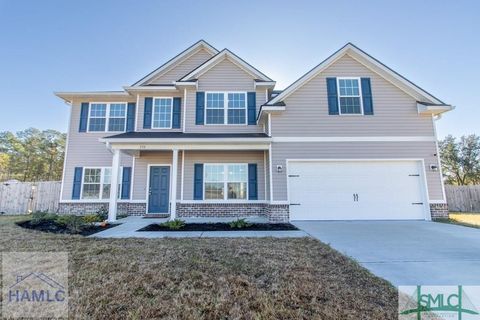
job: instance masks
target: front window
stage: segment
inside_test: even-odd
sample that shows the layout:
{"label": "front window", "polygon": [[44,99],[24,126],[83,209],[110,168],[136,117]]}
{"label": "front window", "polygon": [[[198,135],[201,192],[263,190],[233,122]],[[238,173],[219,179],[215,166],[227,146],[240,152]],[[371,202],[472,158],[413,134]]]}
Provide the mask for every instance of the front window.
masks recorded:
{"label": "front window", "polygon": [[85,168],[84,173],[82,193],[82,199],[99,199],[101,194],[101,185],[102,169],[98,168]]}
{"label": "front window", "polygon": [[172,127],[172,108],[173,98],[155,98],[154,100],[153,107],[152,128],[161,129],[168,129]]}
{"label": "front window", "polygon": [[338,78],[338,94],[339,98],[340,114],[362,114],[362,106],[361,97],[360,82],[358,78]]}
{"label": "front window", "polygon": [[118,131],[120,132],[125,131],[126,121],[126,103],[91,103],[89,113],[89,121],[88,130],[93,132],[98,131],[102,132],[107,131]]}
{"label": "front window", "polygon": [[222,200],[243,199],[247,199],[248,164],[204,164],[205,171],[204,182],[204,193],[205,191],[204,199],[209,200]]}
{"label": "front window", "polygon": [[[111,190],[111,168],[105,167],[103,168],[84,168],[83,182],[82,189],[82,199],[88,199],[86,200],[97,199],[109,199]],[[119,175],[119,184],[117,187],[117,195],[120,196],[121,183],[122,179],[122,170],[120,170]]]}
{"label": "front window", "polygon": [[224,119],[225,110],[224,112],[224,93],[206,93],[206,124],[224,124],[225,120]]}
{"label": "front window", "polygon": [[105,131],[106,125],[106,114],[107,104],[103,104],[93,103],[90,105],[89,126],[89,131]]}
{"label": "front window", "polygon": [[244,93],[228,93],[228,124],[245,124],[246,120],[246,101]]}
{"label": "front window", "polygon": [[126,119],[126,104],[122,103],[112,103],[111,105],[110,103],[109,114],[109,122],[108,120],[109,126],[108,131],[125,131]]}
{"label": "front window", "polygon": [[206,94],[206,107],[205,124],[246,124],[246,108],[247,110],[246,96],[246,92],[229,92],[225,93],[219,92],[210,92]]}

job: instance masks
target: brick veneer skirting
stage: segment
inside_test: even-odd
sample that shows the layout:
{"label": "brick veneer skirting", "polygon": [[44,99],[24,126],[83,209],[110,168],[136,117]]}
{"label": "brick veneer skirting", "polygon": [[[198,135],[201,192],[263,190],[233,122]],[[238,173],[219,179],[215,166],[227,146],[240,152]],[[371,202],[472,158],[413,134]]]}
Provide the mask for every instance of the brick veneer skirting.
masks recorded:
{"label": "brick veneer skirting", "polygon": [[[108,203],[83,203],[79,202],[77,203],[60,203],[58,213],[63,214],[68,214],[83,215],[87,214],[94,213],[102,208],[102,207],[108,209]],[[135,203],[119,202],[117,205],[117,214],[140,215],[144,215],[146,211],[146,203]]]}
{"label": "brick veneer skirting", "polygon": [[[238,218],[254,216],[262,216],[268,218],[269,222],[279,223],[284,222],[288,222],[289,218],[289,205],[273,205],[262,203],[177,203],[177,217],[225,217]],[[76,202],[74,203],[60,203],[58,212],[61,214],[68,214],[83,215],[96,212],[103,207],[108,209],[108,203],[88,203]],[[146,203],[135,203],[120,202],[117,204],[118,214],[138,215],[144,215],[146,212]]]}
{"label": "brick veneer skirting", "polygon": [[288,222],[288,205],[272,205],[261,203],[177,203],[177,217],[224,217],[239,218],[253,216],[262,216],[267,217],[270,222]]}
{"label": "brick veneer skirting", "polygon": [[259,216],[264,216],[266,204],[257,204],[235,203],[177,203],[177,216],[180,217],[236,217]]}
{"label": "brick veneer skirting", "polygon": [[431,218],[434,219],[438,219],[447,218],[449,217],[448,204],[444,203],[431,203],[430,206]]}

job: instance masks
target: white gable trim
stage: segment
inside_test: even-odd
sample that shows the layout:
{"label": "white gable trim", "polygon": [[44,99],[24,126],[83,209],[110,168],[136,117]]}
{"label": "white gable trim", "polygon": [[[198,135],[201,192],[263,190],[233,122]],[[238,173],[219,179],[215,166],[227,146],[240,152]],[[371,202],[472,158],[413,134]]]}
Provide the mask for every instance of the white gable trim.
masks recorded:
{"label": "white gable trim", "polygon": [[132,85],[133,86],[137,86],[145,83],[164,72],[168,69],[186,58],[191,56],[202,48],[208,51],[213,56],[217,54],[219,51],[205,41],[204,40],[200,40],[167,62]]}
{"label": "white gable trim", "polygon": [[270,105],[282,101],[334,63],[336,61],[347,54],[352,58],[379,75],[411,96],[418,100],[422,98],[432,103],[441,104],[445,104],[440,100],[433,96],[408,80],[382,63],[349,42],[343,47],[329,57],[304,75],[267,103]]}
{"label": "white gable trim", "polygon": [[272,82],[273,80],[268,77],[243,60],[227,49],[223,49],[222,51],[217,54],[217,55],[198,67],[178,81],[186,81],[191,80],[197,78],[225,59],[228,58],[233,63],[238,66],[253,77],[266,81]]}

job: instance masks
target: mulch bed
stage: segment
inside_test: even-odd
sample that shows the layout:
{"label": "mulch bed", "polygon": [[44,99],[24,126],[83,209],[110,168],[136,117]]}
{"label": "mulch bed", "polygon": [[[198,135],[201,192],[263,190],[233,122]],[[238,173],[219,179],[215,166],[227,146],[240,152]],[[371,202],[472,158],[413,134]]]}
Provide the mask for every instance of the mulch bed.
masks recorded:
{"label": "mulch bed", "polygon": [[64,226],[58,224],[53,221],[44,221],[34,225],[29,222],[31,221],[24,221],[16,223],[19,226],[24,228],[36,230],[44,232],[60,234],[76,234],[86,236],[88,236],[96,233],[120,225],[118,224],[109,224],[105,226],[90,226],[84,227],[80,233],[73,233]]}
{"label": "mulch bed", "polygon": [[248,226],[240,229],[236,228],[231,228],[228,223],[187,223],[184,227],[178,230],[173,230],[165,226],[158,224],[151,224],[137,231],[160,231],[164,232],[181,231],[284,231],[299,230],[294,225],[287,223],[279,223],[275,224],[263,223],[252,223]]}

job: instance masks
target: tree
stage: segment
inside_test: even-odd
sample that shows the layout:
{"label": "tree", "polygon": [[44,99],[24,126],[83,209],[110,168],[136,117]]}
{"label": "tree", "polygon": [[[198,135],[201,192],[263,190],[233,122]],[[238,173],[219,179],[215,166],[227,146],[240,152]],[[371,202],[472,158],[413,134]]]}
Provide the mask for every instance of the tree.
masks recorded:
{"label": "tree", "polygon": [[480,137],[476,135],[472,134],[473,135],[463,136],[458,140],[449,134],[444,140],[440,141],[439,145],[441,156],[441,162],[443,173],[447,183],[452,184],[459,185],[480,184]]}
{"label": "tree", "polygon": [[63,162],[65,147],[66,135],[54,130],[47,130],[41,131],[34,128],[30,128],[26,130],[15,133],[7,132],[0,132],[0,180],[17,179],[23,181],[33,181],[60,180],[62,175]]}

